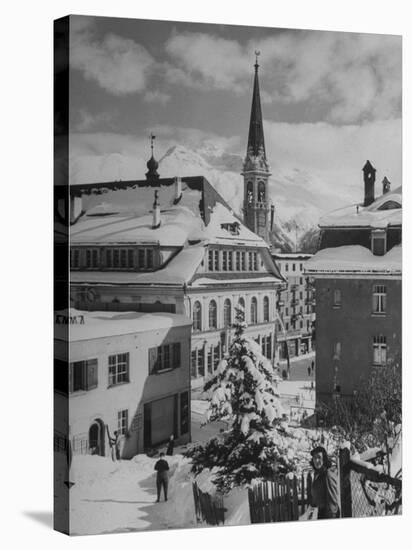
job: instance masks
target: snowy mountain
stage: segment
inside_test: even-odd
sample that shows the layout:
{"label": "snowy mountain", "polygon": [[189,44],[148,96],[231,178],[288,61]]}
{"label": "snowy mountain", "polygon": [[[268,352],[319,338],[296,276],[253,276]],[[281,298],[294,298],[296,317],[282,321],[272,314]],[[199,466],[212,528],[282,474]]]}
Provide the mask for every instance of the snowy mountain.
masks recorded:
{"label": "snowy mountain", "polygon": [[[308,251],[313,248],[313,241],[317,242],[317,224],[320,216],[334,207],[339,207],[342,203],[336,195],[331,193],[325,193],[325,183],[307,173],[297,169],[290,169],[286,170],[273,167],[269,185],[270,198],[275,206],[275,215],[273,237],[273,244],[285,251],[303,250]],[[181,145],[170,147],[159,162],[159,172],[162,176],[171,177],[177,175],[183,176],[204,175],[227,201],[237,213],[241,214],[243,195],[243,182],[241,174],[243,160],[240,155],[226,152],[213,144],[206,144],[200,148],[192,150]]]}

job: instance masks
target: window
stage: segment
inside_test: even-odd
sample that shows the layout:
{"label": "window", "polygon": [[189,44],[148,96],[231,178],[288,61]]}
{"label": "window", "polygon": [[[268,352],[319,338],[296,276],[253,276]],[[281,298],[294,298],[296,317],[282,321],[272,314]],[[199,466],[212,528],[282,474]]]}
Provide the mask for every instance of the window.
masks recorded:
{"label": "window", "polygon": [[249,271],[253,271],[253,253],[251,252],[248,253],[249,270]]}
{"label": "window", "polygon": [[263,299],[263,321],[265,322],[269,322],[269,299],[266,295]]}
{"label": "window", "polygon": [[211,300],[209,304],[209,329],[216,329],[217,327],[217,305],[215,300]]}
{"label": "window", "polygon": [[228,269],[229,271],[233,271],[233,253],[232,251],[228,251]]}
{"label": "window", "polygon": [[246,252],[241,252],[242,266],[242,271],[246,271]]}
{"label": "window", "polygon": [[238,307],[243,311],[244,315],[245,317],[246,315],[245,306],[245,302],[244,298],[240,297],[238,303]]}
{"label": "window", "polygon": [[224,302],[224,327],[226,328],[231,326],[231,301],[228,299],[227,298]]}
{"label": "window", "polygon": [[151,249],[147,249],[146,252],[146,259],[147,259],[146,263],[146,267],[149,269],[153,268],[153,250]]}
{"label": "window", "polygon": [[143,249],[138,249],[138,267],[141,269],[145,267],[145,250]]}
{"label": "window", "polygon": [[98,250],[96,249],[86,249],[86,267],[89,268],[94,268],[98,267]]}
{"label": "window", "polygon": [[288,331],[289,329],[289,322],[286,322],[285,326],[285,330]]}
{"label": "window", "polygon": [[113,386],[122,383],[129,382],[129,353],[124,353],[120,354],[114,355],[109,356],[109,386]]}
{"label": "window", "polygon": [[386,337],[382,335],[374,336],[373,341],[373,363],[376,365],[386,365],[386,354],[387,348],[386,341]]}
{"label": "window", "polygon": [[289,270],[289,266],[287,262],[285,265],[285,271],[288,272]]}
{"label": "window", "polygon": [[303,283],[303,277],[300,277],[299,282],[301,286]]}
{"label": "window", "polygon": [[288,316],[289,314],[289,309],[287,306],[285,309],[285,315]]}
{"label": "window", "polygon": [[202,329],[202,324],[201,313],[202,315],[201,305],[199,301],[194,302],[193,311],[193,330],[196,331],[201,331]]}
{"label": "window", "polygon": [[292,265],[292,271],[295,271],[296,269],[296,265],[294,262]]}
{"label": "window", "polygon": [[70,249],[70,264],[72,268],[79,268],[80,266],[80,250],[78,249]]}
{"label": "window", "polygon": [[69,391],[70,393],[78,391],[87,391],[97,387],[98,381],[98,369],[97,371],[98,364],[97,359],[89,359],[91,360],[79,361],[70,363],[69,370]]}
{"label": "window", "polygon": [[240,251],[236,251],[236,271],[240,271],[241,269],[241,255]]}
{"label": "window", "polygon": [[336,360],[340,360],[341,356],[341,343],[339,342],[335,342],[333,350],[333,359]]}
{"label": "window", "polygon": [[303,265],[304,264],[300,263],[300,271],[303,271]]}
{"label": "window", "polygon": [[207,372],[208,374],[212,374],[213,372],[213,346],[211,346],[208,348],[207,357]]}
{"label": "window", "polygon": [[213,271],[214,266],[213,257],[213,250],[209,249],[208,252],[208,269],[209,271]]}
{"label": "window", "polygon": [[256,272],[258,269],[258,255],[255,251],[253,254],[253,268]]}
{"label": "window", "polygon": [[[134,268],[134,250],[127,248],[113,249],[115,248],[106,249],[106,266],[111,268],[115,268],[126,269]],[[138,256],[139,260],[139,267],[144,266],[144,250],[139,250]],[[141,254],[143,254],[143,260],[141,260]]]}
{"label": "window", "polygon": [[386,285],[373,285],[373,313],[386,313]]}
{"label": "window", "polygon": [[204,348],[201,348],[197,349],[197,362],[196,360],[197,368],[197,372],[198,376],[204,376],[205,374],[205,369],[204,358],[205,360],[204,353]]}
{"label": "window", "polygon": [[118,411],[118,430],[121,435],[126,435],[128,428],[128,411],[129,410],[125,409],[124,410]]}
{"label": "window", "polygon": [[257,300],[254,296],[251,301],[250,312],[250,323],[252,324],[256,324],[257,322]]}
{"label": "window", "polygon": [[181,345],[179,341],[171,344],[166,344],[156,347],[148,349],[149,357],[149,374],[156,374],[181,367]]}
{"label": "window", "polygon": [[192,350],[191,355],[191,378],[195,378],[197,377],[196,366],[196,350]]}
{"label": "window", "polygon": [[271,342],[272,340],[271,335],[266,335],[268,336],[263,336],[262,341],[262,352],[265,357],[269,359],[271,359]]}
{"label": "window", "polygon": [[228,267],[228,259],[227,255],[228,253],[225,249],[222,253],[222,269],[223,271],[227,271]]}
{"label": "window", "polygon": [[218,250],[214,250],[214,269],[215,271],[219,271],[219,252]]}
{"label": "window", "polygon": [[341,291],[340,289],[334,289],[333,298],[333,306],[337,308],[340,308],[342,304],[342,300]]}
{"label": "window", "polygon": [[220,343],[213,347],[213,369],[216,370],[220,361]]}

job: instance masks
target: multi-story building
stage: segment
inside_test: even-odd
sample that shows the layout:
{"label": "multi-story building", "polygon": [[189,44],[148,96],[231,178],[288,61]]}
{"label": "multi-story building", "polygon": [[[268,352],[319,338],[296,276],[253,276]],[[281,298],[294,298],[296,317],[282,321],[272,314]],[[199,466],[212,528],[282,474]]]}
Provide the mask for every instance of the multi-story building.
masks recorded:
{"label": "multi-story building", "polygon": [[[97,310],[167,311],[189,316],[192,320],[192,360],[191,373],[194,386],[201,385],[205,376],[214,370],[230,342],[236,306],[243,308],[248,325],[247,334],[261,344],[264,354],[274,360],[277,290],[284,281],[271,255],[267,240],[269,227],[267,182],[269,174],[265,153],[258,81],[258,67],[256,62],[254,88],[246,159],[243,167],[246,225],[236,214],[204,177],[160,178],[153,153],[147,165],[146,179],[140,180],[77,185],[71,188],[71,225],[70,236],[71,292],[72,306],[80,309]],[[65,209],[62,203],[57,209],[64,216]]]}
{"label": "multi-story building", "polygon": [[318,402],[326,402],[333,396],[350,397],[368,377],[372,369],[401,360],[401,300],[402,252],[401,243],[402,221],[402,192],[400,187],[391,192],[389,181],[385,178],[383,182],[382,195],[375,200],[375,170],[368,160],[364,168],[365,198],[362,205],[353,205],[325,216],[320,222],[320,249],[306,265],[307,274],[315,279],[316,295],[316,347],[317,351],[316,390]]}
{"label": "multi-story building", "polygon": [[[91,312],[70,310],[69,314],[62,312],[56,314],[55,339],[55,400],[60,401],[62,410],[69,396],[68,425],[55,425],[55,443],[64,442],[68,427],[73,452],[106,455],[110,454],[109,433],[112,438],[116,429],[121,435],[121,458],[130,458],[138,453],[167,441],[172,434],[178,443],[185,443],[190,440],[190,354],[191,320],[185,316],[168,313],[145,313]],[[70,357],[67,363],[67,338],[69,346]]]}
{"label": "multi-story building", "polygon": [[306,262],[311,258],[312,254],[298,253],[271,253],[282,275],[286,281],[286,285],[278,291],[277,309],[279,326],[277,339],[280,359],[297,356],[311,351],[314,346],[315,315],[314,311],[315,301],[313,282],[305,273]]}

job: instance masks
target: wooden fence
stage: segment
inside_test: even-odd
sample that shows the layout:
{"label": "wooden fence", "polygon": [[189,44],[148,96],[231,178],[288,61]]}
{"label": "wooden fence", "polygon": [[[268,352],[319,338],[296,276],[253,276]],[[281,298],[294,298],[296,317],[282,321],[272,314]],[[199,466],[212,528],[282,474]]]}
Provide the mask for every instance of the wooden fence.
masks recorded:
{"label": "wooden fence", "polygon": [[249,507],[251,523],[266,523],[298,520],[300,516],[304,513],[311,502],[311,494],[312,478],[311,474],[303,475],[299,477],[295,476],[291,478],[287,477],[280,477],[273,481],[267,481],[257,484],[248,490]]}
{"label": "wooden fence", "polygon": [[195,507],[196,519],[198,523],[205,523],[209,525],[217,525],[224,524],[224,516],[225,510],[223,500],[223,496],[218,494],[213,495],[213,496],[208,493],[201,491],[195,482],[192,484]]}

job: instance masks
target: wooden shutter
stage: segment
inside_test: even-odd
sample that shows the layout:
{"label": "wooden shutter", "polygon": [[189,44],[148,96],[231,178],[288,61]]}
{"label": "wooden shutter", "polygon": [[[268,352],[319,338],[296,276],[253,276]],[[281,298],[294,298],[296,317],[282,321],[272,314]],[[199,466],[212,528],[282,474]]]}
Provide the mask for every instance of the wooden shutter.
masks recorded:
{"label": "wooden shutter", "polygon": [[153,348],[149,348],[148,353],[149,372],[149,376],[151,374],[155,374],[157,369],[158,350],[157,346]]}
{"label": "wooden shutter", "polygon": [[98,383],[98,364],[97,359],[93,359],[86,362],[87,374],[86,373],[87,379],[87,390],[89,390],[97,387]]}

